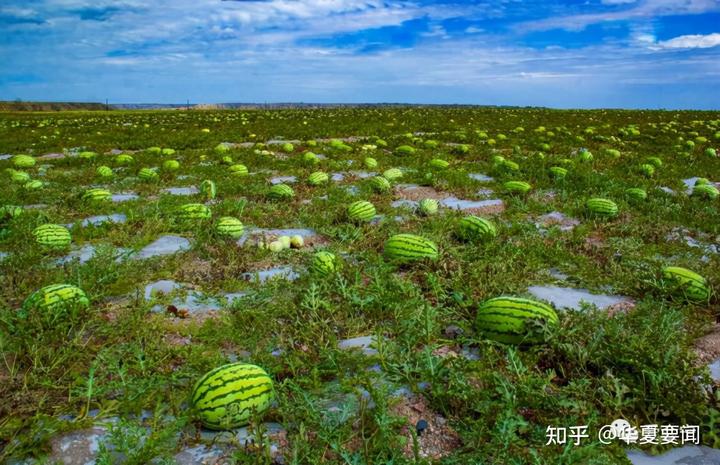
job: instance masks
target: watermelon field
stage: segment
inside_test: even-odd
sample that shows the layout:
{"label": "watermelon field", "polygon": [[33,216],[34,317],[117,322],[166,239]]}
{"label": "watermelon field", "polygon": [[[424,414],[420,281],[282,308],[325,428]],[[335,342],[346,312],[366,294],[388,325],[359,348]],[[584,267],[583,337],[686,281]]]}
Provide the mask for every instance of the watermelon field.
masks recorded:
{"label": "watermelon field", "polygon": [[[562,110],[447,106],[249,110],[18,112],[0,114],[0,464],[411,464],[488,464],[720,464],[720,112],[678,111]],[[698,438],[602,441],[597,432],[619,419],[633,426],[697,427]],[[552,429],[586,426],[587,437],[553,442]]]}

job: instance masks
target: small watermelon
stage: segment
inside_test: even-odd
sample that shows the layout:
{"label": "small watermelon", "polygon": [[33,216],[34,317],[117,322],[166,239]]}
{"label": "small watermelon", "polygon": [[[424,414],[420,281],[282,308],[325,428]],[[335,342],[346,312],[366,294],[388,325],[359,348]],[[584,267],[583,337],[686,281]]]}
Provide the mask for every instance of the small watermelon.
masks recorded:
{"label": "small watermelon", "polygon": [[238,219],[234,217],[221,217],[218,221],[216,226],[216,230],[220,235],[229,237],[233,239],[239,238],[243,235],[244,231],[244,226],[242,222]]}
{"label": "small watermelon", "polygon": [[26,155],[17,155],[11,158],[14,166],[18,168],[30,168],[36,165],[36,160],[32,156]]}
{"label": "small watermelon", "polygon": [[317,171],[309,175],[307,181],[309,185],[313,186],[317,186],[329,182],[329,177],[327,173],[321,171]]}
{"label": "small watermelon", "polygon": [[644,190],[640,188],[629,188],[625,190],[627,197],[633,200],[640,201],[647,199],[647,192]]}
{"label": "small watermelon", "polygon": [[44,224],[34,229],[33,234],[37,243],[50,249],[63,249],[69,246],[71,242],[71,236],[69,230],[64,226],[56,224]]}
{"label": "small watermelon", "polygon": [[449,167],[449,163],[445,160],[441,159],[434,159],[429,162],[429,166],[432,168],[441,170],[446,169]]}
{"label": "small watermelon", "polygon": [[165,171],[175,171],[179,169],[180,165],[179,161],[172,159],[174,160],[168,160],[164,161],[162,166]]}
{"label": "small watermelon", "polygon": [[11,180],[16,183],[25,183],[30,181],[30,175],[27,173],[23,171],[14,171],[14,169],[11,173]]}
{"label": "small watermelon", "polygon": [[305,152],[303,155],[303,160],[306,164],[315,165],[313,164],[317,164],[321,161],[320,160],[315,153],[311,152]]}
{"label": "small watermelon", "polygon": [[249,174],[248,168],[245,165],[241,164],[235,164],[228,167],[228,171],[234,176],[245,176]]}
{"label": "small watermelon", "polygon": [[392,236],[385,242],[384,251],[386,258],[395,263],[404,264],[425,259],[436,260],[439,256],[438,248],[436,244],[429,240],[423,237],[411,234],[404,233]]}
{"label": "small watermelon", "polygon": [[550,325],[557,325],[558,317],[554,309],[547,304],[529,299],[505,296],[488,299],[479,306],[476,318],[476,326],[481,333],[489,339],[508,344],[533,343],[541,342],[536,336],[530,335],[527,326],[529,320],[538,320]]}
{"label": "small watermelon", "polygon": [[590,198],[586,203],[586,208],[589,213],[594,216],[608,218],[615,217],[618,213],[618,207],[616,203],[608,199],[600,198]]}
{"label": "small watermelon", "polygon": [[373,190],[379,193],[385,193],[391,191],[391,186],[390,181],[386,178],[382,176],[377,176],[370,179],[369,184]]}
{"label": "small watermelon", "polygon": [[291,199],[295,194],[292,188],[286,184],[276,184],[271,187],[267,195],[270,199],[277,200],[284,200]]}
{"label": "small watermelon", "polygon": [[566,176],[568,172],[568,170],[562,167],[556,166],[554,166],[548,169],[551,176],[552,177],[557,180],[563,180]]}
{"label": "small watermelon", "polygon": [[708,300],[710,295],[710,290],[704,277],[690,270],[680,267],[670,266],[663,268],[662,273],[665,284],[673,294],[683,296],[689,300],[699,302]]}
{"label": "small watermelon", "polygon": [[93,203],[106,201],[111,199],[111,192],[105,189],[99,188],[93,188],[85,191],[82,195],[82,199],[87,202],[91,202]]}
{"label": "small watermelon", "polygon": [[364,159],[364,163],[365,167],[369,169],[373,169],[377,167],[378,165],[377,161],[373,158],[372,157],[368,157]]}
{"label": "small watermelon", "polygon": [[390,168],[383,173],[384,178],[385,178],[389,181],[394,181],[402,177],[403,175],[402,171],[400,169],[396,168]]}
{"label": "small watermelon", "polygon": [[472,215],[462,218],[459,222],[457,228],[457,235],[462,239],[468,241],[486,241],[497,237],[497,231],[495,225],[490,220]]}
{"label": "small watermelon", "polygon": [[416,151],[413,147],[407,145],[403,145],[398,147],[397,147],[394,152],[395,155],[402,156],[414,155]]}
{"label": "small watermelon", "polygon": [[529,183],[522,181],[509,181],[504,183],[504,187],[506,191],[512,194],[526,194],[530,191],[531,187]]}
{"label": "small watermelon", "polygon": [[29,181],[23,185],[23,188],[27,190],[36,190],[41,189],[44,187],[44,183],[42,181],[38,180],[32,180],[30,181]]}
{"label": "small watermelon", "polygon": [[209,207],[203,204],[197,203],[188,203],[190,204],[185,204],[179,207],[176,212],[176,218],[182,222],[196,222],[206,220],[212,217],[212,213]]}
{"label": "small watermelon", "polygon": [[134,158],[131,155],[127,154],[119,154],[115,159],[115,163],[119,165],[126,165],[130,164],[134,162]]}
{"label": "small watermelon", "polygon": [[79,158],[87,160],[92,160],[92,159],[96,158],[97,154],[96,152],[90,151],[83,151],[78,154]]}
{"label": "small watermelon", "polygon": [[717,199],[720,194],[720,192],[714,185],[710,184],[703,184],[699,185],[695,185],[692,191],[692,196],[695,197],[704,198],[712,200]]}
{"label": "small watermelon", "polygon": [[142,168],[138,173],[138,178],[144,181],[150,181],[154,180],[158,178],[158,174],[154,169],[148,168]]}
{"label": "small watermelon", "polygon": [[352,221],[361,222],[366,222],[371,220],[376,214],[376,210],[375,206],[371,203],[367,201],[356,201],[349,205],[347,210],[347,214],[348,218]]}
{"label": "small watermelon", "polygon": [[651,177],[654,175],[655,171],[655,166],[651,164],[647,163],[640,165],[639,169],[641,174],[642,174],[647,177]]}
{"label": "small watermelon", "polygon": [[106,166],[102,165],[104,166],[101,166],[96,169],[96,173],[101,177],[107,178],[112,177],[114,173],[110,167]]}
{"label": "small watermelon", "polygon": [[0,207],[0,222],[9,219],[13,219],[19,217],[23,212],[23,208],[19,206],[11,205],[4,205]]}
{"label": "small watermelon", "polygon": [[83,290],[75,286],[68,284],[53,284],[41,288],[27,297],[22,306],[22,309],[27,312],[33,310],[45,312],[54,312],[74,306],[85,307],[89,306],[89,300]]}
{"label": "small watermelon", "polygon": [[263,369],[255,365],[239,362],[221,366],[210,371],[201,377],[194,386],[190,398],[191,403],[199,419],[205,427],[215,430],[227,430],[240,427],[249,423],[253,415],[261,415],[268,409],[273,398],[273,386],[272,379]]}
{"label": "small watermelon", "polygon": [[215,198],[217,193],[216,184],[211,180],[204,180],[200,185],[200,191],[206,199],[211,200]]}
{"label": "small watermelon", "polygon": [[294,145],[290,143],[285,143],[281,145],[281,150],[287,153],[290,153],[294,151]]}
{"label": "small watermelon", "polygon": [[329,275],[339,270],[340,266],[339,262],[333,253],[325,251],[320,251],[315,254],[310,267],[310,271],[315,274],[323,276]]}
{"label": "small watermelon", "polygon": [[429,198],[419,200],[418,207],[418,213],[424,216],[429,216],[437,214],[439,208],[439,204],[437,200]]}

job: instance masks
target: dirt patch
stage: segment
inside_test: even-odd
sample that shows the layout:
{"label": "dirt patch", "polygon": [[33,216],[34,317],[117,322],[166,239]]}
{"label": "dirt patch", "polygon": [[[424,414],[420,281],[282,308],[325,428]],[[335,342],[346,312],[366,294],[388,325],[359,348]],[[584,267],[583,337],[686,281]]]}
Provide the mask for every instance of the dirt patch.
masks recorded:
{"label": "dirt patch", "polygon": [[194,259],[190,261],[183,263],[176,274],[179,281],[186,282],[200,283],[211,282],[219,277],[218,269],[212,265],[211,261],[199,259]]}
{"label": "dirt patch", "polygon": [[719,358],[720,356],[720,324],[715,324],[711,332],[695,341],[695,348],[699,358],[704,363],[709,363]]}
{"label": "dirt patch", "polygon": [[440,191],[428,186],[400,185],[395,188],[395,193],[398,200],[416,202],[425,199],[433,199],[438,201],[442,207],[453,210],[458,210],[468,214],[479,215],[490,215],[499,214],[505,211],[505,205],[503,201],[498,199],[482,200],[477,201],[460,199],[448,193]]}
{"label": "dirt patch", "polygon": [[400,199],[404,200],[419,201],[428,198],[438,200],[438,201],[446,198],[450,196],[449,194],[436,191],[434,188],[427,186],[404,186],[396,186],[395,190],[396,196]]}
{"label": "dirt patch", "polygon": [[606,308],[607,316],[612,317],[618,314],[626,314],[633,310],[636,306],[636,304],[632,302],[621,302],[610,306]]}
{"label": "dirt patch", "polygon": [[406,418],[407,424],[403,427],[401,432],[408,440],[402,453],[408,458],[414,458],[413,431],[418,432],[418,452],[420,457],[438,460],[449,455],[461,445],[460,437],[449,425],[445,418],[431,410],[422,396],[417,396],[410,398],[403,398],[401,402],[395,406],[391,410],[394,415]]}

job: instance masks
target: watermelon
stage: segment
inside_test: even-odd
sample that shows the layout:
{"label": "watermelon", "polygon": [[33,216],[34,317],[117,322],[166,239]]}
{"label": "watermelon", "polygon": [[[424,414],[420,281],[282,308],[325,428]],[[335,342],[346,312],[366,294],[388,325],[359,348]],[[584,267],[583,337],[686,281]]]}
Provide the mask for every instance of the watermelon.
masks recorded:
{"label": "watermelon", "polygon": [[684,296],[687,300],[699,302],[708,300],[710,295],[710,290],[704,277],[690,270],[680,267],[671,266],[663,268],[662,273],[665,284],[673,294]]}
{"label": "watermelon", "polygon": [[253,415],[264,413],[268,408],[273,398],[273,381],[263,369],[255,365],[239,362],[221,366],[210,371],[201,377],[193,387],[190,398],[193,407],[199,419],[205,427],[215,430],[226,430],[240,427],[248,424]]}
{"label": "watermelon", "polygon": [[416,151],[415,148],[412,147],[408,145],[404,145],[397,147],[394,152],[395,155],[401,156],[414,155]]}
{"label": "watermelon", "polygon": [[705,156],[712,157],[717,157],[717,153],[715,149],[710,147],[709,147],[704,150],[704,152]]}
{"label": "watermelon", "polygon": [[505,160],[500,163],[499,162],[498,168],[505,171],[510,172],[514,172],[519,171],[520,168],[518,163],[515,162],[510,160]]}
{"label": "watermelon", "polygon": [[529,192],[531,188],[530,184],[523,181],[509,181],[504,183],[504,187],[507,192],[514,194],[525,194]]}
{"label": "watermelon", "polygon": [[14,166],[20,168],[30,168],[35,166],[36,160],[32,156],[26,155],[17,155],[11,158]]}
{"label": "watermelon", "polygon": [[209,207],[203,204],[197,203],[189,203],[181,206],[177,209],[176,214],[177,219],[184,222],[190,222],[206,220],[212,216],[212,213]]}
{"label": "watermelon", "polygon": [[449,167],[449,163],[445,160],[441,159],[434,159],[429,162],[429,166],[432,168],[439,169],[445,169]]}
{"label": "watermelon", "polygon": [[472,215],[463,218],[458,222],[457,229],[457,235],[462,239],[468,241],[486,241],[495,238],[497,235],[497,231],[495,225],[490,220]]}
{"label": "watermelon", "polygon": [[373,190],[380,193],[384,193],[390,191],[391,187],[390,181],[386,178],[382,176],[377,176],[370,179],[369,184]]}
{"label": "watermelon", "polygon": [[175,154],[176,152],[176,150],[171,148],[164,148],[160,151],[162,155],[171,156]]}
{"label": "watermelon", "polygon": [[419,201],[418,206],[418,211],[421,215],[428,216],[432,215],[437,214],[439,208],[439,204],[437,200],[428,198],[427,199],[423,199]]}
{"label": "watermelon", "polygon": [[557,180],[563,180],[566,176],[568,172],[568,170],[562,167],[556,166],[554,166],[548,169],[551,176],[552,177]]}
{"label": "watermelon", "polygon": [[87,160],[91,160],[95,158],[97,155],[97,153],[90,151],[83,151],[78,154],[79,158]]}
{"label": "watermelon", "polygon": [[313,273],[323,276],[329,275],[339,270],[340,264],[336,257],[333,253],[325,251],[320,251],[315,254],[309,269]]}
{"label": "watermelon", "polygon": [[63,249],[70,245],[71,241],[71,236],[69,230],[64,226],[56,224],[44,224],[34,229],[33,234],[37,243],[45,247],[52,249]]}
{"label": "watermelon", "polygon": [[465,154],[469,153],[470,149],[469,145],[463,144],[459,144],[461,145],[455,145],[452,150],[454,153],[462,155]]}
{"label": "watermelon", "polygon": [[224,143],[220,143],[214,147],[214,151],[219,154],[225,153],[229,152],[230,148],[228,144]]}
{"label": "watermelon", "polygon": [[268,195],[269,199],[280,200],[293,198],[295,194],[292,188],[286,184],[276,184],[269,189]]}
{"label": "watermelon", "polygon": [[639,169],[641,174],[642,174],[647,177],[652,177],[655,172],[655,166],[651,164],[647,163],[640,165]]}
{"label": "watermelon", "polygon": [[601,198],[590,198],[586,203],[586,208],[590,214],[595,216],[608,218],[616,216],[618,212],[618,206],[612,201],[607,199]]}
{"label": "watermelon", "polygon": [[231,156],[223,156],[221,160],[221,163],[227,165],[232,165],[234,162]]}
{"label": "watermelon", "polygon": [[329,181],[329,177],[327,173],[321,171],[317,171],[310,174],[307,180],[308,184],[312,186],[316,186],[320,185]]}
{"label": "watermelon", "polygon": [[711,182],[706,178],[697,178],[694,185],[696,186],[699,185],[708,184]]}
{"label": "watermelon", "polygon": [[0,221],[3,221],[7,219],[13,219],[18,217],[23,213],[23,208],[19,206],[11,205],[4,205],[0,207]]}
{"label": "watermelon", "polygon": [[371,203],[367,201],[356,201],[349,205],[347,210],[347,214],[348,218],[352,221],[361,222],[366,222],[371,220],[376,214],[376,210],[375,206]]}
{"label": "watermelon", "polygon": [[244,229],[243,223],[238,219],[234,217],[221,217],[218,221],[216,226],[216,230],[220,235],[229,237],[233,239],[237,239],[243,235]]}
{"label": "watermelon", "polygon": [[13,171],[11,174],[11,178],[13,182],[20,183],[25,183],[29,181],[30,181],[30,175],[27,173],[23,171]]}
{"label": "watermelon", "polygon": [[161,147],[154,146],[146,149],[145,152],[150,153],[148,154],[158,155],[162,153],[162,151]]}
{"label": "watermelon", "polygon": [[717,199],[720,194],[720,192],[714,185],[710,184],[702,184],[698,185],[696,184],[692,191],[692,196],[697,197],[710,199],[712,200]]}
{"label": "watermelon", "polygon": [[392,236],[385,242],[384,249],[385,256],[391,261],[396,263],[403,264],[425,259],[436,260],[439,256],[438,248],[436,244],[429,240],[423,237],[411,234],[404,233]]}
{"label": "watermelon", "polygon": [[232,175],[237,176],[245,176],[249,174],[248,169],[245,165],[241,164],[235,164],[228,167],[228,170]]}
{"label": "watermelon", "polygon": [[109,200],[111,197],[111,192],[105,189],[99,188],[93,188],[85,191],[82,195],[82,199],[88,202],[100,202]]}
{"label": "watermelon", "polygon": [[27,312],[33,310],[37,310],[45,312],[56,311],[73,306],[87,307],[89,304],[89,300],[83,290],[75,286],[68,284],[54,284],[43,287],[34,292],[26,299],[22,305],[22,309]]}
{"label": "watermelon", "polygon": [[530,299],[502,296],[487,300],[479,306],[476,318],[476,327],[483,335],[489,339],[508,344],[532,343],[541,342],[535,335],[530,335],[526,325],[529,320],[539,320],[549,325],[557,325],[558,317],[554,309],[547,304]]}
{"label": "watermelon", "polygon": [[281,145],[281,150],[282,150],[287,153],[290,153],[294,151],[294,147],[293,144],[289,143],[285,143]]}
{"label": "watermelon", "polygon": [[158,178],[158,174],[157,173],[154,169],[148,168],[142,168],[138,173],[138,178],[144,181],[149,181],[154,180]]}
{"label": "watermelon", "polygon": [[631,199],[641,201],[646,199],[647,195],[646,191],[640,188],[629,188],[625,191],[627,196]]}
{"label": "watermelon", "polygon": [[210,200],[215,198],[217,193],[216,184],[211,180],[204,180],[200,185],[200,191],[206,199]]}
{"label": "watermelon", "polygon": [[44,186],[43,182],[39,180],[33,180],[29,181],[23,185],[23,188],[27,190],[33,190],[42,189]]}
{"label": "watermelon", "polygon": [[373,169],[377,167],[378,163],[377,162],[374,158],[370,157],[368,157],[364,159],[364,163],[365,167],[369,169]]}
{"label": "watermelon", "polygon": [[106,166],[102,165],[104,166],[101,166],[96,169],[96,173],[101,177],[112,177],[114,173],[110,167]]}
{"label": "watermelon", "polygon": [[661,159],[659,157],[651,156],[653,157],[648,157],[646,160],[647,163],[652,165],[656,168],[660,168],[663,164]]}
{"label": "watermelon", "polygon": [[162,166],[165,171],[175,171],[179,169],[180,165],[179,161],[172,159],[174,160],[168,160],[164,161]]}
{"label": "watermelon", "polygon": [[115,163],[119,165],[126,165],[130,164],[134,162],[134,158],[131,155],[127,154],[119,154],[115,159]]}
{"label": "watermelon", "polygon": [[400,169],[396,168],[390,168],[383,173],[383,176],[389,181],[393,181],[402,177],[403,175],[402,171]]}
{"label": "watermelon", "polygon": [[619,158],[621,155],[620,151],[615,149],[606,149],[605,152],[605,154],[613,158]]}
{"label": "watermelon", "polygon": [[303,161],[308,164],[316,164],[320,162],[320,160],[315,153],[311,152],[305,152],[303,155]]}
{"label": "watermelon", "polygon": [[594,157],[593,157],[592,153],[586,150],[581,150],[578,155],[580,160],[584,162],[588,162],[593,160]]}

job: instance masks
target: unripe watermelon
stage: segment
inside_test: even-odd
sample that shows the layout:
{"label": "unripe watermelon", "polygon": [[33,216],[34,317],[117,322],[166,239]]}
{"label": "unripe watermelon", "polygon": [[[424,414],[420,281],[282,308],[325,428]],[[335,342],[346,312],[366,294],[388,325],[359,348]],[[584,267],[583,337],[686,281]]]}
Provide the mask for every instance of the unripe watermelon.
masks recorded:
{"label": "unripe watermelon", "polygon": [[284,200],[291,199],[295,195],[294,191],[291,187],[286,184],[277,184],[272,186],[269,190],[267,195],[270,199],[277,200]]}
{"label": "unripe watermelon", "polygon": [[427,199],[423,199],[419,201],[418,206],[418,211],[421,215],[428,216],[432,215],[437,214],[439,208],[439,204],[437,200],[428,198]]}
{"label": "unripe watermelon", "polygon": [[402,171],[400,169],[396,168],[390,168],[383,173],[383,175],[386,179],[390,181],[394,181],[402,177],[403,175]]}
{"label": "unripe watermelon", "polygon": [[457,154],[462,155],[469,153],[470,149],[469,145],[464,144],[460,144],[453,147],[452,151]]}
{"label": "unripe watermelon", "polygon": [[509,181],[504,183],[504,187],[507,192],[514,194],[527,194],[531,188],[531,184],[521,181]]}
{"label": "unripe watermelon", "polygon": [[182,222],[194,222],[206,220],[212,217],[212,213],[209,207],[203,204],[197,203],[189,203],[181,206],[177,209],[176,214],[177,219]]}
{"label": "unripe watermelon", "polygon": [[245,176],[249,174],[248,168],[245,165],[241,164],[235,164],[228,167],[228,171],[234,176]]}
{"label": "unripe watermelon", "polygon": [[690,270],[680,267],[669,266],[662,269],[663,280],[673,294],[683,296],[689,300],[699,302],[708,300],[710,295],[710,290],[704,277]]}
{"label": "unripe watermelon", "polygon": [[370,179],[369,183],[373,190],[380,193],[384,193],[390,191],[391,187],[390,181],[386,178],[382,176],[377,176]]}
{"label": "unripe watermelon", "polygon": [[532,343],[541,342],[536,335],[531,335],[526,325],[531,320],[539,320],[548,325],[557,325],[558,317],[554,309],[547,304],[529,299],[503,296],[490,299],[482,303],[479,307],[476,319],[476,325],[479,331],[487,338],[507,344]]}
{"label": "unripe watermelon", "polygon": [[88,202],[100,202],[109,200],[111,197],[111,192],[105,189],[99,188],[93,188],[85,191],[82,195],[82,199]]}
{"label": "unripe watermelon", "polygon": [[384,247],[384,251],[386,258],[395,263],[403,264],[425,259],[436,260],[439,256],[438,248],[436,244],[429,240],[423,237],[411,234],[398,234],[389,238],[386,242]]}
{"label": "unripe watermelon", "polygon": [[434,159],[429,162],[429,164],[431,168],[440,169],[445,169],[449,167],[449,163],[445,160],[441,159]]}
{"label": "unripe watermelon", "polygon": [[507,172],[514,172],[519,171],[520,168],[518,163],[515,162],[510,160],[505,160],[499,164],[498,168]]}
{"label": "unripe watermelon", "polygon": [[495,225],[490,220],[472,215],[463,218],[459,221],[457,229],[457,235],[462,239],[468,241],[485,241],[493,239],[497,236],[497,231]]}
{"label": "unripe watermelon", "polygon": [[70,245],[71,241],[71,236],[69,230],[64,226],[56,224],[45,224],[37,227],[33,232],[36,242],[42,246],[52,249],[63,249]]}
{"label": "unripe watermelon", "polygon": [[11,158],[14,166],[20,168],[30,168],[36,165],[36,159],[31,156],[27,155],[17,155]]}
{"label": "unripe watermelon", "polygon": [[134,162],[134,159],[131,155],[127,154],[119,154],[115,159],[115,163],[119,165],[126,165],[130,164]]}
{"label": "unripe watermelon", "polygon": [[75,286],[68,284],[53,284],[41,288],[30,295],[23,303],[22,308],[26,312],[34,310],[45,312],[54,312],[74,306],[85,307],[89,306],[89,300],[83,290]]}
{"label": "unripe watermelon", "polygon": [[720,192],[714,185],[708,184],[704,184],[698,185],[696,184],[693,189],[692,196],[696,197],[705,198],[712,200],[717,199],[720,194]]}
{"label": "unripe watermelon", "polygon": [[370,157],[368,157],[364,159],[364,163],[365,167],[369,169],[373,169],[377,167],[377,162],[374,158]]}
{"label": "unripe watermelon", "polygon": [[356,201],[349,205],[347,212],[348,217],[351,221],[362,222],[366,222],[371,220],[376,214],[376,210],[375,206],[371,203],[367,201]]}
{"label": "unripe watermelon", "polygon": [[316,253],[310,266],[310,272],[323,276],[329,275],[339,270],[340,266],[339,262],[334,254],[326,251],[321,251]]}
{"label": "unripe watermelon", "polygon": [[114,173],[110,167],[106,166],[102,165],[104,166],[101,166],[96,169],[96,173],[101,177],[112,177]]}
{"label": "unripe watermelon", "polygon": [[401,156],[414,155],[416,151],[413,147],[407,145],[403,145],[398,147],[397,147],[394,152],[395,155]]}
{"label": "unripe watermelon", "polygon": [[154,180],[158,178],[158,174],[157,173],[154,169],[148,168],[142,168],[138,173],[138,178],[144,181],[150,181]]}
{"label": "unripe watermelon", "polygon": [[216,368],[207,373],[196,382],[190,397],[191,403],[199,419],[205,427],[215,430],[228,430],[246,425],[254,415],[263,414],[269,407],[273,398],[273,385],[272,380],[262,368],[254,365],[238,362]]}
{"label": "unripe watermelon", "polygon": [[175,160],[167,160],[165,161],[164,161],[162,166],[165,171],[175,171],[179,169],[180,165],[179,161]]}
{"label": "unripe watermelon", "polygon": [[556,166],[554,166],[548,169],[551,176],[552,177],[557,180],[561,180],[565,178],[568,172],[568,170],[562,167]]}
{"label": "unripe watermelon", "polygon": [[625,192],[628,197],[634,200],[641,201],[646,199],[647,195],[646,191],[640,188],[628,188]]}
{"label": "unripe watermelon", "polygon": [[242,236],[244,231],[244,226],[242,222],[238,219],[234,217],[221,217],[218,221],[216,226],[216,230],[220,235],[229,237],[233,239],[236,239]]}
{"label": "unripe watermelon", "polygon": [[586,203],[586,207],[589,213],[594,216],[610,218],[616,216],[618,212],[618,206],[612,201],[607,199],[601,198],[590,198]]}
{"label": "unripe watermelon", "polygon": [[215,198],[217,192],[216,188],[216,184],[211,180],[204,180],[200,185],[200,191],[206,199],[210,200]]}
{"label": "unripe watermelon", "polygon": [[329,177],[327,173],[321,171],[317,171],[309,175],[307,180],[308,184],[312,186],[316,186],[320,185],[329,181]]}

